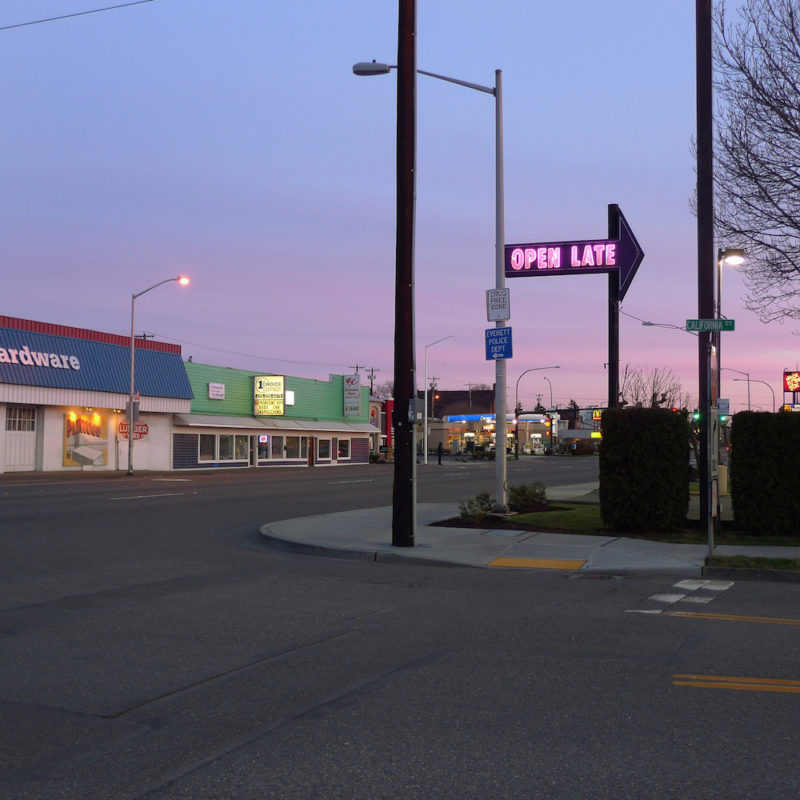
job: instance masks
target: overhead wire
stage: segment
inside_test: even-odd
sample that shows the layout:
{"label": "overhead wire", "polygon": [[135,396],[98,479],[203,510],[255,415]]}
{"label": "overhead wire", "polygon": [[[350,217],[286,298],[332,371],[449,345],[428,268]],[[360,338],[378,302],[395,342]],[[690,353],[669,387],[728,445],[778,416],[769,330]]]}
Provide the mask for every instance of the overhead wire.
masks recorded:
{"label": "overhead wire", "polygon": [[8,25],[4,26],[0,26],[0,31],[8,30],[18,28],[60,20],[86,15],[93,14],[146,3],[154,2],[154,0],[132,0],[128,2],[111,6],[57,16]]}

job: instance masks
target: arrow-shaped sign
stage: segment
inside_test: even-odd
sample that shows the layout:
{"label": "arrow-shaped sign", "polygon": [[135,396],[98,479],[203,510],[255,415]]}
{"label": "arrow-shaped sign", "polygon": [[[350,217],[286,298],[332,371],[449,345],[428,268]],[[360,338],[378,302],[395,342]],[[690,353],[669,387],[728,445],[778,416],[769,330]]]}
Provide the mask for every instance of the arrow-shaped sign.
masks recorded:
{"label": "arrow-shaped sign", "polygon": [[505,245],[505,274],[507,278],[537,275],[584,274],[591,273],[617,272],[619,277],[619,300],[623,299],[643,258],[644,253],[620,209],[616,206],[617,236],[611,239]]}

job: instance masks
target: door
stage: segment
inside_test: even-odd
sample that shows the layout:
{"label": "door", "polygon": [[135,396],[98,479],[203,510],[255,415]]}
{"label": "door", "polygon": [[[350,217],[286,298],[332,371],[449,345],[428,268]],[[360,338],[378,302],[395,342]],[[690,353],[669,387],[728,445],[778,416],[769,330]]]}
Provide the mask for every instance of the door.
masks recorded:
{"label": "door", "polygon": [[5,471],[34,471],[36,464],[36,407],[13,407],[9,406],[6,410],[4,467]]}

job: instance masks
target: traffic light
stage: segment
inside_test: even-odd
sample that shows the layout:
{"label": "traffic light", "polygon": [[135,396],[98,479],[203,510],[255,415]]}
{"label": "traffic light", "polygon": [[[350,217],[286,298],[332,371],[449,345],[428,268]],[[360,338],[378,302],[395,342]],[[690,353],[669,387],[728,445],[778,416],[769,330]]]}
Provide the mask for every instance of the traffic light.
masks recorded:
{"label": "traffic light", "polygon": [[692,418],[694,422],[699,422],[701,418],[701,413],[697,410],[696,409],[693,413]]}

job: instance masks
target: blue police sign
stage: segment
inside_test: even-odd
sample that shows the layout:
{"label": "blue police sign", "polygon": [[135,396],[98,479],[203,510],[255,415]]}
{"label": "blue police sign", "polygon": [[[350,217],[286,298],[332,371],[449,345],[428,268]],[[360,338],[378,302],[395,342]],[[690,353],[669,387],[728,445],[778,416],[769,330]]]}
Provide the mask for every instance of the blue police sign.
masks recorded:
{"label": "blue police sign", "polygon": [[511,327],[503,327],[487,329],[485,333],[486,345],[486,360],[508,359],[512,357],[512,331]]}

